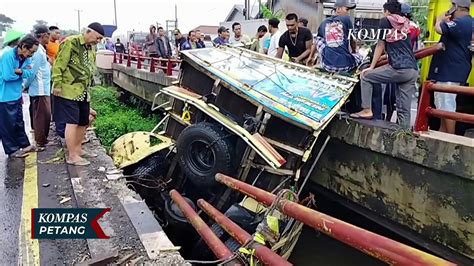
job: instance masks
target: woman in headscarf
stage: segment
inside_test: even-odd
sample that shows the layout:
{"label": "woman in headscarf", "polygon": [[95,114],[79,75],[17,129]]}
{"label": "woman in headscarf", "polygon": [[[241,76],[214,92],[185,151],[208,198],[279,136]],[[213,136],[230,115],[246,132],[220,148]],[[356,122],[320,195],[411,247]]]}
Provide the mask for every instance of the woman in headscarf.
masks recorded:
{"label": "woman in headscarf", "polygon": [[35,150],[33,146],[31,146],[25,131],[22,108],[22,101],[23,79],[28,79],[33,75],[31,64],[31,56],[35,53],[38,48],[39,42],[33,35],[29,34],[22,38],[16,47],[4,53],[0,60],[0,135],[5,153],[11,157],[24,158],[31,152]]}

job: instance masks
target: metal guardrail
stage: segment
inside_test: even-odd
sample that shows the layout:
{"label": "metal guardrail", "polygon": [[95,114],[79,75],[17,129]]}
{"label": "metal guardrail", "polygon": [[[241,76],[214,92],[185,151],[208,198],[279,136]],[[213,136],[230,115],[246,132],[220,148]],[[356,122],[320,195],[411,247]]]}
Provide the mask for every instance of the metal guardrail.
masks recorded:
{"label": "metal guardrail", "polygon": [[148,57],[137,55],[117,53],[114,53],[114,57],[113,64],[124,64],[124,61],[126,61],[126,67],[132,67],[132,60],[136,59],[137,63],[137,69],[143,69],[144,63],[147,59],[150,63],[145,65],[150,65],[149,70],[150,72],[155,73],[157,69],[161,69],[165,72],[167,76],[172,76],[174,67],[179,65],[182,61],[177,59],[165,58],[160,58]]}
{"label": "metal guardrail", "polygon": [[377,259],[385,262],[391,265],[457,265],[448,261],[393,240],[358,227],[332,217],[294,202],[285,199],[275,202],[278,196],[228,176],[221,174],[216,174],[216,181],[244,194],[252,198],[266,206],[274,206],[284,214],[297,220],[335,239],[359,250]]}
{"label": "metal guardrail", "polygon": [[428,117],[434,117],[454,120],[459,122],[463,122],[467,123],[474,124],[474,115],[462,113],[445,111],[436,109],[430,106],[431,98],[431,93],[432,91],[448,93],[459,94],[474,96],[474,87],[459,86],[451,85],[442,85],[429,81],[424,84],[422,91],[417,118],[416,117],[415,130],[417,132],[424,131],[428,131],[429,127],[428,122]]}

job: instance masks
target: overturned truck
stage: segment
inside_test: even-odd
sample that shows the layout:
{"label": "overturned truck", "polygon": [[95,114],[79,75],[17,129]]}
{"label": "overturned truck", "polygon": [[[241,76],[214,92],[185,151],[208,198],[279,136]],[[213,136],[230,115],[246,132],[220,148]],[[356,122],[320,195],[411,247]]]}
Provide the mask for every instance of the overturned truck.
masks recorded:
{"label": "overturned truck", "polygon": [[[328,142],[329,137],[320,138],[320,134],[345,103],[358,81],[355,77],[334,75],[272,58],[240,48],[220,47],[182,52],[181,74],[176,85],[162,89],[155,97],[152,109],[163,113],[164,117],[152,132],[132,132],[116,140],[111,150],[115,164],[127,173],[132,182],[140,182],[147,186],[136,186],[136,190],[147,189],[156,210],[157,218],[173,232],[175,244],[183,246],[183,252],[194,258],[210,259],[214,256],[223,261],[253,260],[253,254],[263,263],[286,263],[295,245],[304,223],[311,226],[370,255],[390,263],[418,262],[422,264],[438,263],[448,265],[449,262],[311,210],[311,197],[304,198],[303,190]],[[197,239],[192,239],[192,225],[198,231]],[[199,206],[207,215],[197,213]],[[246,186],[251,187],[251,191],[239,189]],[[203,252],[205,246],[209,246],[209,253]]]}

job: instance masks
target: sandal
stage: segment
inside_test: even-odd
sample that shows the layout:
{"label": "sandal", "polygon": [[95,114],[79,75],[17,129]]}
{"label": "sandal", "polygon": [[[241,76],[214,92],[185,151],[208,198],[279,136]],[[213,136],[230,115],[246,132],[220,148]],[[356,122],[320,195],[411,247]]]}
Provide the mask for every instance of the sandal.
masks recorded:
{"label": "sandal", "polygon": [[98,157],[98,155],[94,153],[84,151],[82,155],[81,156],[81,157],[86,158],[94,158]]}
{"label": "sandal", "polygon": [[82,160],[76,161],[71,161],[67,160],[66,163],[70,165],[77,166],[86,166],[90,165],[90,162],[89,161],[82,158],[80,159]]}
{"label": "sandal", "polygon": [[39,147],[36,147],[35,151],[38,152],[42,152],[46,150],[46,147],[42,146],[37,146]]}
{"label": "sandal", "polygon": [[363,116],[358,113],[352,113],[354,114],[350,114],[350,118],[359,119],[372,120],[373,118],[373,116]]}
{"label": "sandal", "polygon": [[14,153],[9,155],[9,157],[16,158],[25,158],[29,156],[29,153],[21,152],[22,151],[18,151]]}

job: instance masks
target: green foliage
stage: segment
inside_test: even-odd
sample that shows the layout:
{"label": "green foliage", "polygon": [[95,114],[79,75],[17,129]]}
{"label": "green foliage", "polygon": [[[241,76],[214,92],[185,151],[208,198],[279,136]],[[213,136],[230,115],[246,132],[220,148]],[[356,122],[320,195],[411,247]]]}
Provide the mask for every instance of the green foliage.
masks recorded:
{"label": "green foliage", "polygon": [[408,2],[412,7],[412,20],[416,22],[419,26],[422,32],[420,38],[422,41],[425,39],[425,35],[428,29],[427,27],[427,23],[429,8],[428,8],[430,0],[409,0]]}
{"label": "green foliage", "polygon": [[284,16],[285,15],[283,10],[282,9],[277,11],[278,12],[273,13],[267,6],[263,5],[261,5],[261,12],[264,18],[266,19],[277,18],[277,19],[282,20]]}
{"label": "green foliage", "polygon": [[108,149],[116,139],[125,134],[136,131],[151,131],[157,123],[153,117],[145,117],[138,111],[119,102],[117,93],[113,88],[95,87],[92,91],[91,97],[92,95],[91,107],[97,111],[97,119],[95,123],[96,130],[95,131],[101,142]]}

